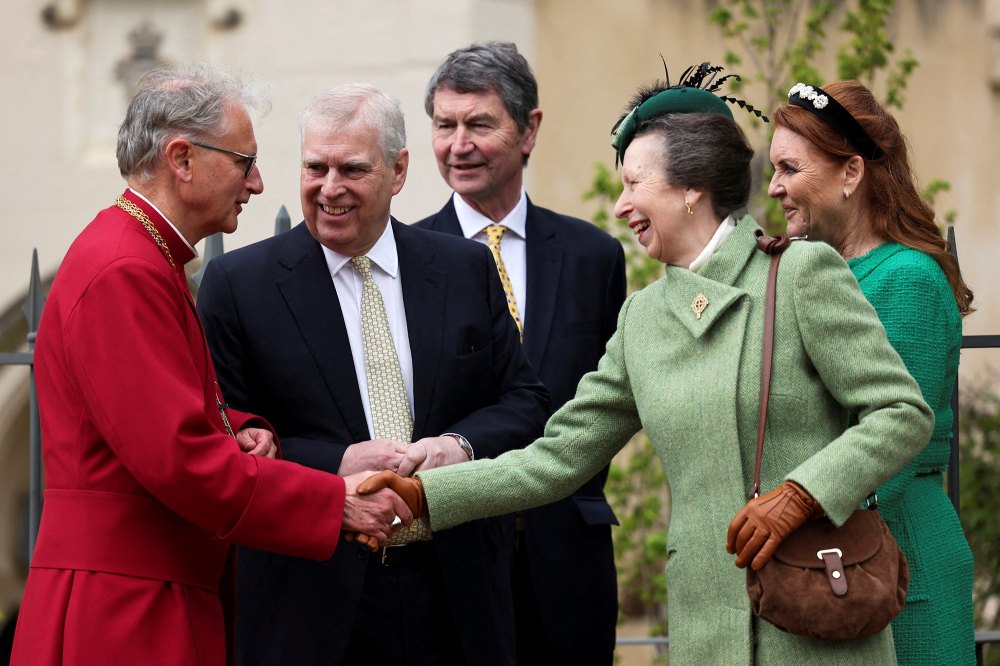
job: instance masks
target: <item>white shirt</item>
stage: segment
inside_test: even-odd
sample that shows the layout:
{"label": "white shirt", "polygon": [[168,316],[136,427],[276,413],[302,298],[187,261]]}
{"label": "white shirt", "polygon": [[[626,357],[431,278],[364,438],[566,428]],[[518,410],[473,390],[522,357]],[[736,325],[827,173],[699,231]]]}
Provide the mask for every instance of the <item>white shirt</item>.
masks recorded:
{"label": "white shirt", "polygon": [[[397,250],[391,223],[387,223],[383,234],[366,256],[370,259],[373,279],[381,292],[404,383],[411,414],[413,414],[413,372],[401,283]],[[364,360],[364,346],[360,313],[363,284],[363,279],[350,261],[352,257],[339,254],[321,245],[339,299],[358,381],[358,386],[371,439],[375,437],[368,391],[367,378]]]}
{"label": "white shirt", "polygon": [[526,303],[526,227],[527,199],[523,187],[518,202],[502,221],[494,222],[474,209],[457,192],[452,197],[460,226],[465,237],[488,245],[488,239],[485,233],[486,227],[495,224],[503,225],[509,228],[501,240],[501,256],[513,289],[523,331],[525,325]]}
{"label": "white shirt", "polygon": [[197,251],[187,240],[167,217],[163,213],[158,207],[153,204],[150,200],[140,193],[129,187],[128,190],[144,201],[160,215],[188,248],[193,252],[194,257],[199,256]]}
{"label": "white shirt", "polygon": [[730,215],[725,218],[719,226],[708,243],[702,251],[689,266],[689,270],[696,272],[708,262],[710,258],[736,228],[736,220]]}

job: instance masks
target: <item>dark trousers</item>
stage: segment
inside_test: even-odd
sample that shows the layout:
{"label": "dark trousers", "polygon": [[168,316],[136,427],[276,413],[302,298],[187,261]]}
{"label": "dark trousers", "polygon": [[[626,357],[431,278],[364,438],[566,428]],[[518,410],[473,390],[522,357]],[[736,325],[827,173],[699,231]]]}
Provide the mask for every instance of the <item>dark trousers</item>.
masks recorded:
{"label": "dark trousers", "polygon": [[524,531],[519,529],[517,533],[512,575],[517,637],[517,650],[518,666],[548,666],[571,663],[575,666],[612,666],[614,659],[613,652],[606,654],[569,654],[553,645],[551,638],[546,632],[546,623],[539,611],[527,555],[528,547]]}
{"label": "dark trousers", "polygon": [[447,602],[443,580],[432,543],[419,542],[398,548],[389,548],[383,565],[381,549],[370,555],[360,607],[357,612],[350,642],[343,661],[344,666],[463,666],[467,665]]}

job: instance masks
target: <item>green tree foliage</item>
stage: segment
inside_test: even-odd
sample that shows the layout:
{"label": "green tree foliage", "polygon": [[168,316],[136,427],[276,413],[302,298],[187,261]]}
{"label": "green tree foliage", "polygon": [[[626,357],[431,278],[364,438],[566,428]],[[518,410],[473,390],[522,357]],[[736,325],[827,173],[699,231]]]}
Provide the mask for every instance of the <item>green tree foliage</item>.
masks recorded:
{"label": "green tree foliage", "polygon": [[[974,599],[976,627],[982,629],[999,629],[1000,625],[995,606],[1000,598],[1000,547],[1000,457],[1000,397],[988,390],[963,391],[959,419],[961,470],[960,478],[961,522],[974,557],[975,567]],[[985,661],[987,665],[1000,666],[1000,645],[994,645]],[[964,397],[971,392],[972,398]]]}
{"label": "green tree foliage", "polygon": [[[893,60],[895,48],[885,27],[893,5],[891,0],[725,0],[709,13],[708,22],[719,27],[728,46],[725,57],[726,64],[747,77],[744,82],[762,82],[768,98],[760,101],[760,108],[770,108],[786,102],[788,89],[798,81],[821,85],[829,79],[857,79],[874,90],[880,89],[878,78],[885,78],[883,103],[891,107],[902,108],[907,82],[918,63],[908,51],[900,58]],[[782,209],[776,200],[769,198],[766,192],[773,170],[766,158],[773,128],[768,125],[766,131],[757,132],[755,138],[755,175],[762,185],[751,201],[751,212],[770,233],[781,233],[785,227]],[[836,49],[835,76],[826,78],[820,71],[818,61],[826,48],[840,42]]]}
{"label": "green tree foliage", "polygon": [[918,64],[909,51],[893,62],[895,48],[887,32],[887,20],[893,7],[893,0],[725,0],[709,13],[708,22],[719,27],[728,44],[736,43],[737,47],[726,49],[725,62],[731,66],[748,64],[752,73],[750,80],[763,81],[774,103],[783,103],[788,89],[797,81],[821,83],[825,80],[817,66],[817,60],[831,41],[828,35],[831,25],[840,16],[838,39],[842,41],[836,52],[836,79],[858,79],[870,87],[875,87],[877,74],[885,74],[885,104],[902,109],[906,84]]}

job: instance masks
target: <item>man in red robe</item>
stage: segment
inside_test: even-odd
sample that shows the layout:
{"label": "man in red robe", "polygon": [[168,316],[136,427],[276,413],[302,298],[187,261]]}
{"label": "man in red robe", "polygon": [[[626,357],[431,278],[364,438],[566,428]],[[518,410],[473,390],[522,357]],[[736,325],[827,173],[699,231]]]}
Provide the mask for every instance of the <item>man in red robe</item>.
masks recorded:
{"label": "man in red robe", "polygon": [[183,70],[157,70],[147,76],[129,107],[118,136],[118,165],[129,186],[113,205],[98,214],[71,246],[54,281],[39,328],[35,356],[46,480],[44,511],[15,635],[12,665],[113,664],[223,665],[230,661],[232,543],[323,561],[332,555],[342,529],[377,534],[384,544],[397,514],[408,524],[412,517],[402,500],[388,492],[376,498],[360,497],[353,491],[366,474],[341,477],[278,460],[276,439],[265,420],[226,407],[182,266],[197,255],[193,245],[213,232],[234,232],[242,206],[263,188],[250,116],[248,88],[225,76],[200,67]]}

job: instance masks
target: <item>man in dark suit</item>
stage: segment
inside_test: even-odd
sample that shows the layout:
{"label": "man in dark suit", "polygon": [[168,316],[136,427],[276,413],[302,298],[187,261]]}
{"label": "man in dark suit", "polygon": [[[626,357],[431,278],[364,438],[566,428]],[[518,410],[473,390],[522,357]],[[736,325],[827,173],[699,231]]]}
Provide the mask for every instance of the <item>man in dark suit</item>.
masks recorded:
{"label": "man in dark suit", "polygon": [[[486,42],[452,52],[433,75],[426,90],[425,108],[432,121],[433,146],[440,172],[456,193],[441,211],[414,225],[485,242],[494,251],[529,360],[551,395],[553,411],[573,397],[581,376],[597,367],[626,294],[624,254],[619,243],[590,223],[533,205],[522,188],[522,172],[536,140],[543,112],[538,108],[537,84],[527,62],[512,43]],[[606,665],[612,663],[617,615],[617,588],[610,525],[618,523],[602,492],[608,474],[606,469],[565,500],[525,512],[519,517],[514,572],[519,664],[569,663]]]}
{"label": "man in dark suit", "polygon": [[[548,410],[547,396],[524,356],[490,252],[474,243],[408,227],[389,217],[391,199],[404,185],[408,163],[403,118],[397,102],[364,83],[337,87],[313,101],[302,116],[301,198],[305,222],[289,232],[217,258],[207,268],[199,295],[199,304],[226,397],[236,406],[255,409],[276,428],[286,459],[338,474],[388,468],[401,474],[498,454],[525,445],[540,435]],[[508,518],[480,521],[435,534],[403,530],[406,539],[370,554],[364,545],[338,548],[330,561],[318,563],[245,549],[239,553],[237,657],[240,664],[511,664],[516,662],[510,576],[513,521]]]}

